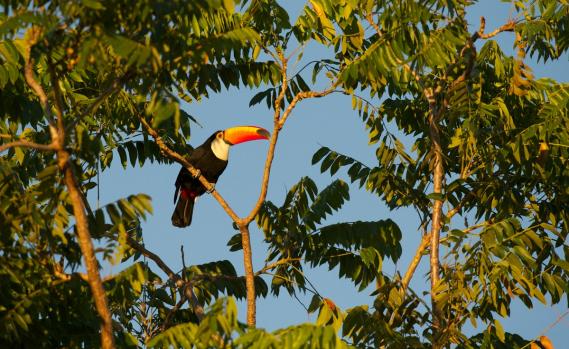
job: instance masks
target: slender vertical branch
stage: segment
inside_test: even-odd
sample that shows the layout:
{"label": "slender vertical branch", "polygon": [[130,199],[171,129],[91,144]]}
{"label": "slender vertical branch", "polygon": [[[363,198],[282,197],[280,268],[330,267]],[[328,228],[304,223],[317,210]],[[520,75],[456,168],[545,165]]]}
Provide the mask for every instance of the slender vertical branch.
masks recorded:
{"label": "slender vertical branch", "polygon": [[76,221],[76,228],[80,246],[84,259],[87,271],[88,280],[95,303],[95,306],[102,320],[102,326],[101,339],[103,348],[114,348],[114,341],[112,331],[112,321],[111,314],[108,308],[107,301],[103,285],[98,268],[98,262],[94,253],[94,249],[89,230],[87,217],[85,211],[81,194],[78,188],[79,187],[70,165],[69,160],[69,152],[62,150],[57,152],[58,161],[60,169],[64,172],[64,180],[70,195],[73,211]]}
{"label": "slender vertical branch", "polygon": [[248,225],[244,225],[239,227],[240,232],[242,237],[242,242],[244,262],[244,266],[246,279],[247,301],[247,325],[250,327],[255,327],[256,323],[256,299],[255,285],[254,281],[255,275],[253,270],[252,257],[252,253],[250,239],[250,235]]}
{"label": "slender vertical branch", "polygon": [[288,60],[284,56],[282,50],[278,50],[277,54],[281,62],[281,82],[282,80],[281,90],[274,102],[274,107],[275,109],[273,118],[274,120],[274,125],[265,162],[263,177],[261,184],[261,188],[259,196],[255,205],[247,217],[246,217],[239,223],[242,225],[248,225],[254,218],[257,214],[265,199],[267,194],[271,168],[277,141],[281,128],[282,130],[281,115],[281,105],[283,102],[288,85],[288,79],[287,70]]}
{"label": "slender vertical branch", "polygon": [[[434,199],[431,222],[430,243],[430,263],[431,285],[431,296],[433,315],[433,325],[435,330],[435,334],[433,342],[433,348],[440,348],[440,344],[437,338],[441,324],[441,311],[437,299],[436,288],[440,280],[440,263],[439,256],[440,234],[442,223],[442,215],[443,199],[439,197]],[[431,140],[433,159],[433,194],[442,195],[442,190],[444,175],[444,168],[442,151],[438,122],[439,117],[435,107],[434,95],[431,93],[426,95],[429,101],[430,108],[429,119],[429,135]]]}
{"label": "slender vertical branch", "polygon": [[[428,118],[429,130],[429,137],[432,143],[433,165],[433,193],[438,194],[442,194],[442,186],[444,175],[444,171],[442,151],[438,123],[440,116],[440,110],[437,110],[436,91],[429,87],[425,87],[420,75],[408,64],[398,59],[397,62],[403,66],[414,78],[429,104],[429,114]],[[431,232],[427,235],[430,239],[431,294],[433,313],[433,323],[435,330],[435,338],[433,341],[433,348],[440,347],[437,338],[440,327],[440,313],[434,290],[440,280],[439,261],[439,248],[443,200],[439,198],[434,200],[432,213],[431,226]],[[422,256],[422,252],[428,245],[424,238],[404,279],[406,288]],[[373,19],[371,13],[367,13],[366,18],[381,38],[383,34],[377,23]]]}
{"label": "slender vertical branch", "polygon": [[27,83],[37,96],[48,120],[53,147],[56,152],[58,166],[64,177],[64,182],[68,190],[76,223],[76,227],[80,248],[86,265],[88,280],[97,311],[102,321],[101,330],[101,346],[106,349],[115,348],[112,330],[112,321],[111,314],[108,308],[102,281],[99,273],[97,260],[95,256],[94,249],[90,234],[84,205],[77,181],[70,164],[70,154],[65,148],[65,133],[61,95],[54,68],[50,66],[52,87],[54,89],[57,123],[54,122],[48,98],[42,87],[36,80],[33,73],[33,62],[31,58],[31,49],[38,39],[41,32],[36,28],[32,28],[27,34],[27,45],[25,57],[25,78]]}

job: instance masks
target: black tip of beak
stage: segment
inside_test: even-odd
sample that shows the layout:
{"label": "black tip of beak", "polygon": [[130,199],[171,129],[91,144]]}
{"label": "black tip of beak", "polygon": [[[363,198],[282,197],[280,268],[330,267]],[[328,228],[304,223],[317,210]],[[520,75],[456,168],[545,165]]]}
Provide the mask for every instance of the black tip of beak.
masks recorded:
{"label": "black tip of beak", "polygon": [[263,129],[259,129],[255,132],[259,135],[267,139],[271,138],[270,137],[270,133],[267,130]]}

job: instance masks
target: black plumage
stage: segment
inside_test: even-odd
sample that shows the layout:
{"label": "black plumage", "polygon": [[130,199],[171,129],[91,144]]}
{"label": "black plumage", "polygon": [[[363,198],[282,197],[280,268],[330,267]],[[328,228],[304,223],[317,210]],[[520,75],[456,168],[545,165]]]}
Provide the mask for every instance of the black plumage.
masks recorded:
{"label": "black plumage", "polygon": [[[173,225],[177,227],[186,227],[191,224],[194,204],[197,197],[205,193],[206,189],[196,177],[195,179],[186,168],[182,167],[175,182],[175,188],[174,202],[177,203],[171,219]],[[217,158],[213,152],[211,146],[213,142],[221,131],[217,131],[191,153],[188,160],[196,169],[198,169],[208,182],[215,183],[226,168],[228,161]]]}

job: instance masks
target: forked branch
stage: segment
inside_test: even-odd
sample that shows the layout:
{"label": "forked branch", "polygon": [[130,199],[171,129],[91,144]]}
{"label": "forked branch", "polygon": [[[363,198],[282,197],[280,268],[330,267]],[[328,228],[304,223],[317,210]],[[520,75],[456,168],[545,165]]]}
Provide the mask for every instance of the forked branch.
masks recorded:
{"label": "forked branch", "polygon": [[259,197],[251,212],[245,218],[240,218],[224,199],[198,170],[181,155],[169,147],[155,129],[151,126],[142,113],[138,112],[138,117],[143,127],[153,138],[164,155],[185,167],[212,195],[238,227],[241,233],[244,258],[247,295],[247,323],[250,327],[254,327],[256,323],[256,298],[254,280],[255,275],[253,271],[252,258],[252,252],[250,242],[249,225],[254,219],[266,198],[274,154],[280,131],[297,103],[303,99],[320,97],[333,93],[338,81],[328,89],[320,92],[312,91],[298,92],[281,116],[281,104],[283,103],[288,86],[287,60],[279,49],[276,54],[280,58],[282,81],[281,90],[274,103],[275,109],[273,131],[269,141],[269,148],[267,152]]}

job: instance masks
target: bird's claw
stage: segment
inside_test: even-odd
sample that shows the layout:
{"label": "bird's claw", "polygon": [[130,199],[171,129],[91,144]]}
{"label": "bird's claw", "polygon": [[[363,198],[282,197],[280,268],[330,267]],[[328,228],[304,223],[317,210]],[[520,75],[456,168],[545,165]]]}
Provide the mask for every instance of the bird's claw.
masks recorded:
{"label": "bird's claw", "polygon": [[215,185],[213,184],[211,184],[211,186],[207,191],[207,193],[211,194],[214,190],[215,192]]}
{"label": "bird's claw", "polygon": [[193,178],[197,179],[198,178],[201,176],[201,170],[197,169],[196,168],[196,172],[193,176]]}

